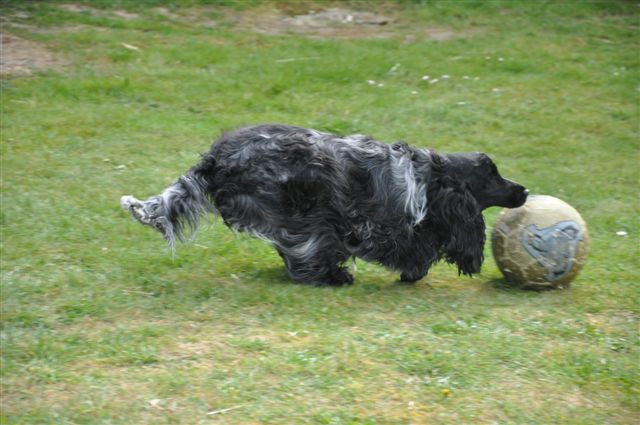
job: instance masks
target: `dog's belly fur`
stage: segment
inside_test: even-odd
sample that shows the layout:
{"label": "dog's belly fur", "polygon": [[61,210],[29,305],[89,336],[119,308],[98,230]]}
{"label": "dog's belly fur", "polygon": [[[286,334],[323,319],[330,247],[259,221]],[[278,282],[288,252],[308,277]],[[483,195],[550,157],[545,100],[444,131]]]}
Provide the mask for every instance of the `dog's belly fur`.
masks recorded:
{"label": "dog's belly fur", "polygon": [[[405,270],[415,261],[417,229],[426,212],[426,190],[424,180],[428,179],[430,151],[413,149],[403,144],[387,145],[360,135],[341,138],[307,129],[287,126],[259,126],[240,130],[226,135],[217,141],[194,172],[211,173],[214,204],[228,226],[239,231],[246,231],[274,243],[290,271],[295,268],[298,279],[318,278],[324,266],[330,275],[336,265],[353,256],[377,262],[397,270]],[[435,253],[429,252],[426,257],[433,257]]]}

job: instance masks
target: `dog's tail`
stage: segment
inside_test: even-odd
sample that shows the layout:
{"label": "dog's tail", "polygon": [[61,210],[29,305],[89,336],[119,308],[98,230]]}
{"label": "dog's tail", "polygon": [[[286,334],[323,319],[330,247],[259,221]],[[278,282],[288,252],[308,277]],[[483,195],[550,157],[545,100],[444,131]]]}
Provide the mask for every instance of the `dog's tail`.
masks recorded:
{"label": "dog's tail", "polygon": [[122,207],[130,212],[133,217],[142,224],[148,225],[161,232],[173,250],[177,239],[182,242],[188,239],[188,235],[195,235],[198,229],[201,218],[208,213],[216,212],[211,195],[211,191],[205,178],[193,172],[190,172],[180,178],[160,194],[143,201],[129,195],[122,197],[120,202]]}

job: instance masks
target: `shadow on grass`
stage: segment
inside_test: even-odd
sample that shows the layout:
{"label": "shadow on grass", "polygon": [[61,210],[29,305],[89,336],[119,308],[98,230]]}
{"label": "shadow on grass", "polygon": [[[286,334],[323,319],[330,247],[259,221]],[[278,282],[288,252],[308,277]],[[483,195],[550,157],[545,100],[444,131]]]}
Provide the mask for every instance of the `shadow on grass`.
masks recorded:
{"label": "shadow on grass", "polygon": [[320,290],[326,289],[333,290],[344,290],[351,288],[367,293],[371,293],[383,291],[396,291],[413,290],[419,287],[421,288],[434,289],[428,282],[403,282],[395,278],[384,276],[377,276],[373,278],[364,274],[359,276],[357,272],[353,274],[355,279],[354,284],[339,286],[326,285],[320,284],[316,285],[297,282],[291,279],[283,265],[279,264],[275,264],[272,266],[257,268],[249,273],[245,273],[246,277],[257,282],[273,285],[314,288]]}
{"label": "shadow on grass", "polygon": [[491,287],[493,289],[505,292],[515,293],[524,292],[525,290],[518,287],[510,283],[504,278],[493,278],[482,282],[487,286]]}
{"label": "shadow on grass", "polygon": [[517,293],[541,293],[553,291],[562,291],[570,288],[570,285],[566,285],[565,287],[555,288],[550,286],[548,287],[521,287],[511,283],[505,278],[493,278],[485,281],[485,285],[502,292]]}
{"label": "shadow on grass", "polygon": [[245,274],[249,279],[273,285],[303,285],[292,280],[287,273],[286,270],[282,264],[275,264],[270,266],[257,268],[253,271]]}

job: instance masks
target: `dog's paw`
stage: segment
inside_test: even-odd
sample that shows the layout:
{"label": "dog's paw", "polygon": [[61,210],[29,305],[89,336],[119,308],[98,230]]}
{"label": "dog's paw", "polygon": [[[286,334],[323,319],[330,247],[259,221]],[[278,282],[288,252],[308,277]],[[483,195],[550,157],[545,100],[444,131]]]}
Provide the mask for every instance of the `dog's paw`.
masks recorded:
{"label": "dog's paw", "polygon": [[354,278],[352,274],[345,268],[340,268],[330,272],[327,276],[326,283],[331,286],[339,286],[350,285],[354,283]]}
{"label": "dog's paw", "polygon": [[400,276],[400,281],[404,283],[414,283],[418,281],[423,278],[424,278],[425,275],[418,276],[410,273],[402,272]]}

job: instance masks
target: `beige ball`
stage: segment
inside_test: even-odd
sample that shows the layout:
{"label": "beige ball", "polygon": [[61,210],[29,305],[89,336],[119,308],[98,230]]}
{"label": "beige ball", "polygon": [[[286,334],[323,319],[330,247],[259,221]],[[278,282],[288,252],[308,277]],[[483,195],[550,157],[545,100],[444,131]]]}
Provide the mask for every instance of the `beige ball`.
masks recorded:
{"label": "beige ball", "polygon": [[589,244],[589,238],[586,224],[578,212],[567,203],[554,197],[538,195],[540,196],[530,196],[523,206],[513,209],[503,209],[495,225],[492,236],[492,248],[495,261],[508,282],[519,287],[530,289],[547,289],[567,287],[578,274],[585,263]]}

